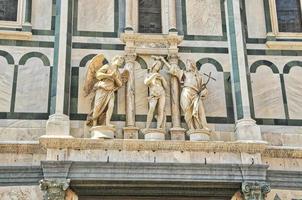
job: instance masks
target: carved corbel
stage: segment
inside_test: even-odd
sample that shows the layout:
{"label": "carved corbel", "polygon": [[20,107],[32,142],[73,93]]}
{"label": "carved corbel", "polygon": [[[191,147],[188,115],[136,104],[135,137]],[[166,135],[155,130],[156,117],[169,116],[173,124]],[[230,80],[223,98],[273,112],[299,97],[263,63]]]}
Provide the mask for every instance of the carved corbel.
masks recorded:
{"label": "carved corbel", "polygon": [[44,197],[45,200],[65,200],[66,192],[66,191],[69,187],[70,181],[70,179],[60,180],[46,180],[44,179],[39,182],[39,186],[41,190],[45,192]]}
{"label": "carved corbel", "polygon": [[243,193],[244,200],[265,200],[266,196],[270,191],[271,189],[269,184],[265,182],[245,182],[243,183],[242,184],[242,195]]}

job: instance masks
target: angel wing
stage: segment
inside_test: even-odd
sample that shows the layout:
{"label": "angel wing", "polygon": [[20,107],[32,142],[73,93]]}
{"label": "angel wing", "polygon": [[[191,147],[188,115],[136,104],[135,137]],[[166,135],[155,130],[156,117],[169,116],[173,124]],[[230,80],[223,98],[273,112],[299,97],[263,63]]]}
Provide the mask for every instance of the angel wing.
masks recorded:
{"label": "angel wing", "polygon": [[86,72],[86,77],[84,85],[84,95],[87,96],[92,92],[94,86],[97,81],[97,80],[95,76],[96,71],[102,67],[103,66],[103,62],[105,59],[104,55],[103,54],[99,54],[94,57],[93,57],[88,66],[87,73]]}

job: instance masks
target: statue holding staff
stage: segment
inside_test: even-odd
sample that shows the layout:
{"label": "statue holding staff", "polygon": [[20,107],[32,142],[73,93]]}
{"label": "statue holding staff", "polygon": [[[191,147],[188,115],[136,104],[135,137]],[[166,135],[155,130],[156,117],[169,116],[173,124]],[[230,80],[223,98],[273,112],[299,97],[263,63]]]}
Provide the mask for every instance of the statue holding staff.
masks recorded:
{"label": "statue holding staff", "polygon": [[[168,73],[174,76],[176,76],[182,85],[182,89],[180,99],[180,105],[184,113],[185,120],[187,124],[189,129],[188,133],[194,132],[196,130],[202,130],[208,132],[210,132],[206,119],[205,110],[203,104],[203,100],[208,96],[208,91],[206,86],[212,76],[209,76],[209,80],[204,84],[201,73],[197,69],[195,62],[191,60],[187,60],[186,65],[186,69],[182,70],[176,67],[171,66],[162,56],[161,59],[169,69]],[[214,78],[211,79],[215,80]]]}

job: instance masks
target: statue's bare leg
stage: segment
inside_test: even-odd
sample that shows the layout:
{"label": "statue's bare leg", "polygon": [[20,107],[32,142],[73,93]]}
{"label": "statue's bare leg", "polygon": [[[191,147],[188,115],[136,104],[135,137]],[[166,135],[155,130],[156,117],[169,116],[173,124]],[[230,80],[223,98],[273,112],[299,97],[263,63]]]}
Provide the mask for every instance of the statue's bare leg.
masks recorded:
{"label": "statue's bare leg", "polygon": [[206,118],[205,110],[203,104],[202,100],[201,102],[200,100],[199,107],[199,116],[200,120],[199,120],[203,129],[210,130],[208,127],[208,126]]}
{"label": "statue's bare leg", "polygon": [[113,113],[114,105],[115,95],[113,94],[110,99],[108,103],[108,105],[106,115],[106,126],[114,126],[110,124],[111,117]]}
{"label": "statue's bare leg", "polygon": [[149,109],[147,117],[146,128],[147,129],[149,129],[152,121],[153,117],[157,102],[157,99],[150,99],[149,102]]}
{"label": "statue's bare leg", "polygon": [[159,129],[163,127],[162,124],[163,126],[163,120],[165,116],[164,117],[165,101],[165,96],[163,95],[159,98],[158,103],[158,113],[157,124],[157,128]]}

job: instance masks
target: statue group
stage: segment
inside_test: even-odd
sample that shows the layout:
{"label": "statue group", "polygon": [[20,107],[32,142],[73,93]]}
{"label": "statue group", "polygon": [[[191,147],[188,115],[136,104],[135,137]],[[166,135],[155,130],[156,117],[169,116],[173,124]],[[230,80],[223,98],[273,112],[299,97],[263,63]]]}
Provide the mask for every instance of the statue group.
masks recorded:
{"label": "statue group", "polygon": [[[170,65],[163,56],[151,56],[154,60],[153,64],[149,67],[148,72],[145,77],[144,82],[149,91],[148,101],[149,107],[145,129],[142,130],[146,139],[148,134],[165,134],[166,116],[165,109],[168,84],[161,72],[165,68],[167,73],[177,78],[182,88],[180,95],[180,106],[184,114],[185,121],[188,127],[187,134],[204,134],[209,135],[210,131],[206,119],[203,101],[208,95],[207,83],[210,79],[205,83],[201,74],[198,70],[195,62],[191,60],[187,60],[185,69],[181,70],[179,67]],[[130,76],[128,70],[122,68],[124,65],[124,56],[115,56],[110,63],[105,64],[105,60],[104,55],[100,54],[93,58],[89,64],[84,87],[84,91],[86,95],[93,95],[91,110],[87,117],[87,125],[92,126],[91,131],[94,138],[113,138],[114,131],[114,127],[110,122],[114,106],[115,92],[125,84]],[[151,128],[151,122],[155,115],[157,120],[156,128]]]}

